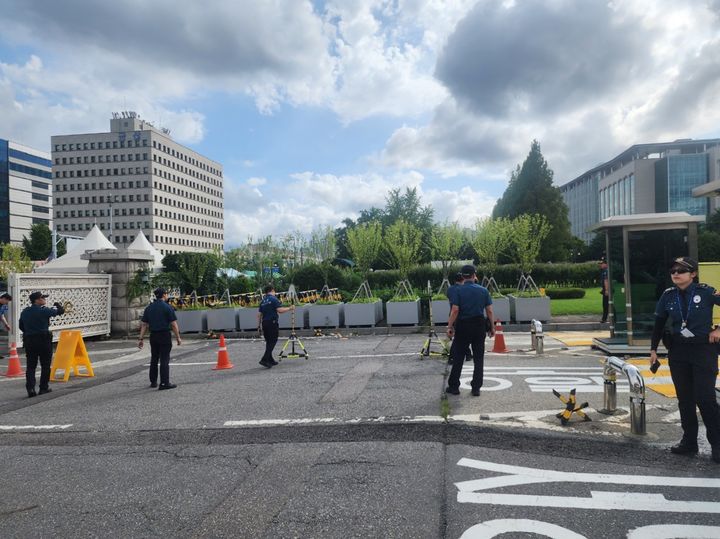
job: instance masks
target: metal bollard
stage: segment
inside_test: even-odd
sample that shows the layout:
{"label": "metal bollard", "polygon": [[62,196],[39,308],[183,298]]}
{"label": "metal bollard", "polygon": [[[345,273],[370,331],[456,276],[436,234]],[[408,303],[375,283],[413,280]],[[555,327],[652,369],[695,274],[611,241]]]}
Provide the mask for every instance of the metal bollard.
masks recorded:
{"label": "metal bollard", "polygon": [[644,380],[640,372],[635,366],[628,363],[615,356],[610,356],[605,359],[604,380],[605,384],[604,389],[604,409],[600,412],[607,413],[613,413],[616,409],[616,393],[615,372],[623,372],[627,377],[629,385],[630,397],[631,431],[633,434],[642,435],[646,434],[646,420],[645,387]]}
{"label": "metal bollard", "polygon": [[534,338],[535,344],[534,349],[536,350],[536,354],[541,355],[544,351],[544,340],[542,324],[539,320],[534,319],[531,323],[533,328],[530,332],[534,333]]}
{"label": "metal bollard", "polygon": [[534,325],[535,320],[533,320],[530,324],[530,339],[531,337],[530,343],[531,349],[534,350],[536,349],[536,336],[535,323]]}

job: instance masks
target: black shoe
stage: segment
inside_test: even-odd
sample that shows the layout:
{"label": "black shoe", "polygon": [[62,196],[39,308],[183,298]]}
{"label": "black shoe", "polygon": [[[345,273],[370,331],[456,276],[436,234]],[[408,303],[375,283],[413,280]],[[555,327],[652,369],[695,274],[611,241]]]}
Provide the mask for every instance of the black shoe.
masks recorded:
{"label": "black shoe", "polygon": [[47,389],[40,389],[39,391],[39,395],[40,395],[46,394],[51,392],[53,391],[49,388],[45,388]]}
{"label": "black shoe", "polygon": [[711,458],[713,462],[720,464],[720,446],[713,446],[711,452]]}
{"label": "black shoe", "polygon": [[275,361],[276,360],[271,360],[270,363],[274,366],[279,365],[279,362]]}
{"label": "black shoe", "polygon": [[270,369],[273,365],[272,363],[262,360],[258,363],[261,365],[266,368]]}
{"label": "black shoe", "polygon": [[460,392],[459,388],[455,388],[447,387],[446,389],[446,393],[454,395],[459,395],[460,393]]}
{"label": "black shoe", "polygon": [[682,440],[679,443],[671,447],[670,450],[673,454],[682,455],[694,455],[698,453],[698,448],[697,443],[693,444],[693,443]]}
{"label": "black shoe", "polygon": [[31,398],[37,396],[37,394],[35,390],[33,389],[27,391],[28,395],[28,398]]}
{"label": "black shoe", "polygon": [[472,389],[471,391],[471,395],[477,397],[481,396],[480,395],[480,390],[478,389]]}
{"label": "black shoe", "polygon": [[156,382],[151,382],[150,386],[148,387],[153,388],[157,388],[158,386]]}
{"label": "black shoe", "polygon": [[157,389],[162,390],[166,390],[173,389],[177,387],[177,386],[178,385],[170,383],[172,384],[160,384],[159,388]]}

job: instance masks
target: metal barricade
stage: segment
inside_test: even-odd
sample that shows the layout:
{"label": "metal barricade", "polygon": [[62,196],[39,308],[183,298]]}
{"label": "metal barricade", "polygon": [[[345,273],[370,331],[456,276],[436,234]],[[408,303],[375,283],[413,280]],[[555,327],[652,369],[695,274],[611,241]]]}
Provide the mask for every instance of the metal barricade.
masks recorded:
{"label": "metal barricade", "polygon": [[631,433],[641,435],[646,434],[645,382],[637,367],[624,361],[617,357],[611,356],[605,358],[603,375],[604,381],[604,407],[600,412],[606,414],[614,414],[617,409],[617,398],[616,373],[620,372],[625,374],[628,380],[630,395]]}
{"label": "metal barricade", "polygon": [[531,349],[535,350],[537,354],[543,354],[544,350],[544,341],[542,323],[538,320],[533,319],[530,325],[531,345]]}

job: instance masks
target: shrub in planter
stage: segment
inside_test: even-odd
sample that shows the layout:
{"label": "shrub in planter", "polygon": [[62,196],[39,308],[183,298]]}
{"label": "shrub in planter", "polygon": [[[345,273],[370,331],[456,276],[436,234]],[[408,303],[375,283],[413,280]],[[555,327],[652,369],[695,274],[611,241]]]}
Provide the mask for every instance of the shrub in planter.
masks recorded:
{"label": "shrub in planter", "polygon": [[549,288],[545,290],[545,295],[553,299],[579,299],[585,297],[585,290],[580,288]]}

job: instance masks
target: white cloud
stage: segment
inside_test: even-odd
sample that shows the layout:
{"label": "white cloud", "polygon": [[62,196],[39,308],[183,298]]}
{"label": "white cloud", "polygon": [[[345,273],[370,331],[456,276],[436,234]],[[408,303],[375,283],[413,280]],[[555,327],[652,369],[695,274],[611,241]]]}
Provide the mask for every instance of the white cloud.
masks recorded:
{"label": "white cloud", "polygon": [[256,187],[261,186],[267,184],[267,180],[266,178],[256,177],[252,177],[247,180],[246,183],[251,186]]}

